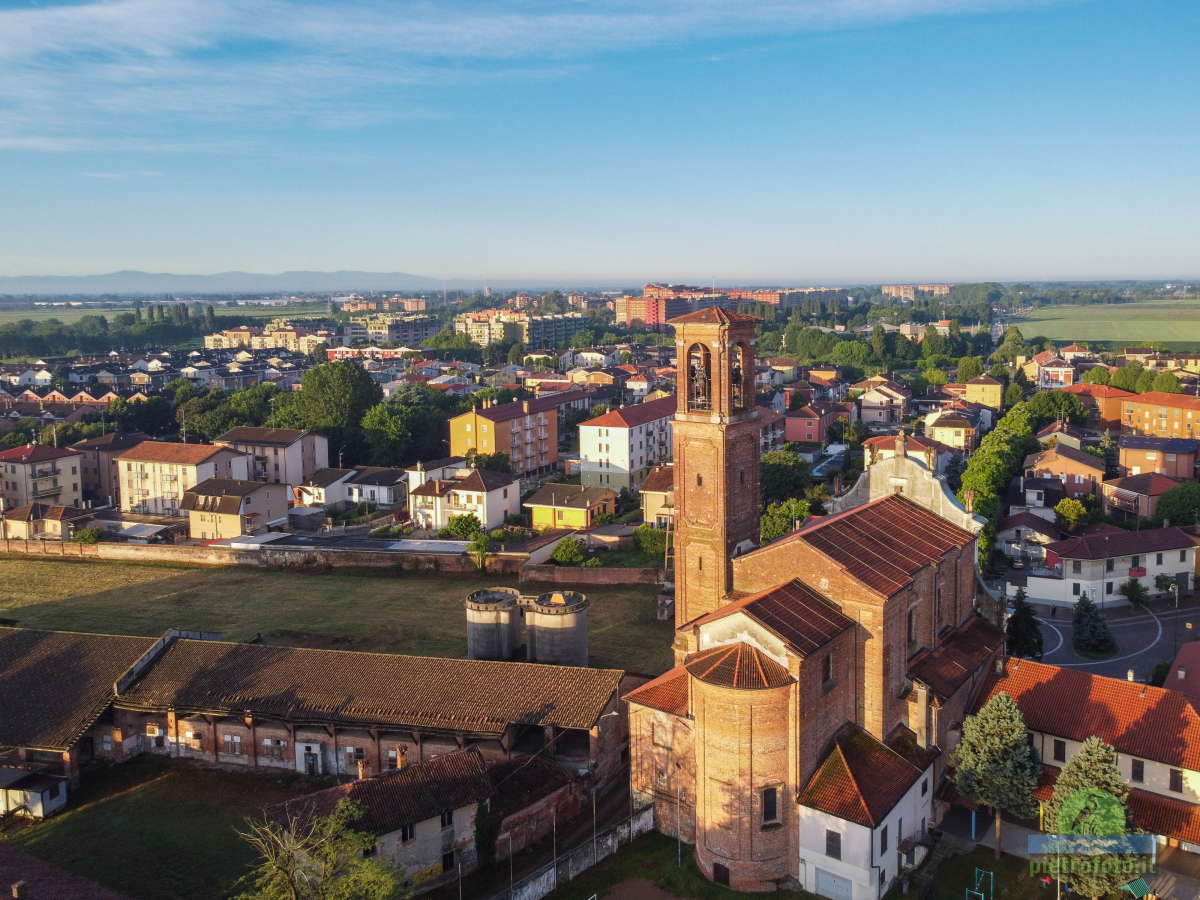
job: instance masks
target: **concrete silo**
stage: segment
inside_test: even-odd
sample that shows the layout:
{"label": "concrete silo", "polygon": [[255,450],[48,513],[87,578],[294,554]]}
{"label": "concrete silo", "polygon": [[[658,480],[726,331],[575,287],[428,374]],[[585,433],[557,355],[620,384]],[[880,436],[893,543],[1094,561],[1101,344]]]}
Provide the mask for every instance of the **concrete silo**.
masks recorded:
{"label": "concrete silo", "polygon": [[493,587],[479,590],[468,595],[465,603],[467,623],[468,655],[469,659],[510,660],[516,655],[522,643],[523,618],[519,592],[515,589],[503,587]]}
{"label": "concrete silo", "polygon": [[584,594],[573,591],[552,591],[538,596],[530,602],[525,602],[525,619],[527,639],[527,659],[532,662],[576,666],[588,666],[588,600]]}

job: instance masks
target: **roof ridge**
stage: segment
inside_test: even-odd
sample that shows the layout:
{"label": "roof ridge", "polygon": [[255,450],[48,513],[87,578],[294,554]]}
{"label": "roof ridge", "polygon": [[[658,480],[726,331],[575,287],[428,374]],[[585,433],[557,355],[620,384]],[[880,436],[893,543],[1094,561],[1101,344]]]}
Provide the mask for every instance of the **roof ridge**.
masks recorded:
{"label": "roof ridge", "polygon": [[842,746],[842,741],[850,734],[846,734],[835,738],[835,748],[850,781],[854,788],[855,797],[869,822],[874,827],[877,823],[863,795],[862,790]]}

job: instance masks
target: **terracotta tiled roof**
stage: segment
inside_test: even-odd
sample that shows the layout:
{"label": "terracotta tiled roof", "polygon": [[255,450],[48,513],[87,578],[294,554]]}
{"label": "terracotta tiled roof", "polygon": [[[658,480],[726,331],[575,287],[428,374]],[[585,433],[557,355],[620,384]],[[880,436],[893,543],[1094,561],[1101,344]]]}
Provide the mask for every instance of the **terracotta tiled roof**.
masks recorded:
{"label": "terracotta tiled roof", "polygon": [[757,317],[727,310],[718,307],[710,307],[668,320],[668,324],[674,325],[685,324],[729,324],[750,322],[757,323],[762,320]]}
{"label": "terracotta tiled roof", "polygon": [[626,694],[623,699],[629,702],[658,709],[679,716],[687,715],[688,709],[688,673],[684,666],[677,666]]}
{"label": "terracotta tiled roof", "polygon": [[45,461],[69,457],[78,456],[77,452],[69,449],[33,444],[24,445],[0,451],[0,462],[19,463],[29,463]]}
{"label": "terracotta tiled roof", "polygon": [[1160,473],[1144,473],[1105,480],[1104,485],[1123,490],[1147,496],[1157,496],[1181,484],[1182,482]]}
{"label": "terracotta tiled roof", "polygon": [[1148,392],[1127,398],[1127,402],[1152,405],[1170,408],[1177,408],[1193,410],[1200,410],[1200,398],[1188,395],[1163,392]]}
{"label": "terracotta tiled roof", "polygon": [[[943,443],[921,435],[910,434],[906,436],[906,441],[910,448],[925,450],[932,450],[939,453],[953,451],[950,447]],[[887,450],[895,450],[900,435],[879,435],[869,438],[863,442],[865,447],[875,447]]]}
{"label": "terracotta tiled roof", "polygon": [[805,656],[819,649],[854,623],[829,603],[823,596],[797,579],[729,603],[699,619],[693,624],[702,625],[738,612],[746,613],[778,636],[800,655]]}
{"label": "terracotta tiled roof", "polygon": [[138,708],[223,711],[247,710],[264,715],[352,724],[398,725],[499,735],[511,723],[553,725],[565,728],[590,728],[618,689],[620,670],[281,647],[206,641],[181,640],[174,643],[135,685],[122,695],[122,704]]}
{"label": "terracotta tiled roof", "polygon": [[674,395],[634,404],[607,412],[595,418],[582,422],[580,426],[623,428],[639,426],[660,419],[672,416],[676,407],[676,401]]}
{"label": "terracotta tiled roof", "polygon": [[28,522],[49,520],[54,521],[69,521],[93,517],[93,513],[89,510],[82,509],[71,506],[49,505],[37,502],[33,502],[9,509],[3,513],[3,518],[9,521],[21,521]]}
{"label": "terracotta tiled roof", "polygon": [[276,446],[288,446],[306,435],[307,431],[300,429],[274,428],[267,427],[237,426],[214,439],[214,443],[235,443],[256,444]]}
{"label": "terracotta tiled roof", "polygon": [[692,654],[685,660],[684,667],[696,678],[710,684],[745,689],[777,688],[793,681],[787,669],[756,648],[742,642],[718,646]]}
{"label": "terracotta tiled roof", "polygon": [[72,449],[83,450],[104,450],[117,451],[129,448],[147,440],[151,439],[149,435],[139,432],[125,434],[113,432],[100,436],[79,441],[71,445]]}
{"label": "terracotta tiled roof", "polygon": [[801,804],[870,828],[879,825],[895,805],[925,771],[897,752],[855,726],[849,726],[835,738],[834,746],[811,777],[800,797]]}
{"label": "terracotta tiled roof", "polygon": [[557,409],[562,404],[586,399],[588,395],[584,390],[571,390],[532,399],[513,401],[475,410],[479,415],[492,421],[499,422]]}
{"label": "terracotta tiled roof", "polygon": [[981,616],[973,616],[950,635],[937,647],[925,653],[909,666],[909,675],[925,684],[940,698],[949,698],[1002,646],[1005,634]]}
{"label": "terracotta tiled roof", "polygon": [[168,463],[186,465],[195,465],[203,462],[220,453],[239,453],[229,448],[207,444],[192,444],[147,440],[119,454],[120,459],[139,461]]}
{"label": "terracotta tiled roof", "polygon": [[1148,529],[1135,532],[1120,530],[1078,536],[1046,545],[1046,551],[1065,559],[1084,559],[1095,560],[1153,552],[1192,548],[1195,544],[1187,533],[1177,527]]}
{"label": "terracotta tiled roof", "polygon": [[1121,398],[1134,396],[1133,392],[1106,385],[1087,383],[1078,383],[1060,388],[1065,392],[1084,395],[1101,399]]}
{"label": "terracotta tiled roof", "polygon": [[665,493],[673,490],[673,465],[659,465],[652,469],[643,481],[640,490],[644,492]]}
{"label": "terracotta tiled roof", "polygon": [[1103,473],[1107,467],[1104,460],[1091,454],[1060,443],[1053,448],[1036,453],[1031,454],[1025,458],[1023,465],[1024,469],[1043,470],[1057,473],[1055,464],[1060,459],[1064,459],[1084,467],[1092,469]]}
{"label": "terracotta tiled roof", "polygon": [[1200,642],[1189,642],[1181,646],[1172,664],[1165,686],[1188,696],[1194,704],[1200,705]]}
{"label": "terracotta tiled roof", "polygon": [[609,488],[571,484],[551,483],[542,486],[522,504],[526,506],[542,506],[585,509],[616,497],[616,492]]}
{"label": "terracotta tiled roof", "polygon": [[783,541],[803,540],[838,565],[848,574],[880,596],[890,596],[910,582],[912,575],[925,566],[940,560],[948,551],[969,545],[975,538],[972,534],[899,494],[893,494],[854,509],[821,519],[814,524],[755,552],[760,552]]}
{"label": "terracotta tiled roof", "polygon": [[295,798],[269,808],[266,813],[280,822],[294,816],[302,821],[329,815],[343,797],[347,797],[363,806],[363,816],[353,827],[374,835],[383,835],[399,830],[402,826],[421,822],[446,812],[494,797],[495,788],[488,776],[485,762],[478,750],[471,748],[450,753],[429,760]]}
{"label": "terracotta tiled roof", "polygon": [[1000,385],[1000,381],[985,373],[968,380],[967,384],[986,385]]}
{"label": "terracotta tiled roof", "polygon": [[997,526],[997,531],[1004,531],[1010,528],[1021,527],[1043,535],[1058,538],[1062,533],[1056,523],[1041,517],[1029,511],[1024,511],[1004,517]]}
{"label": "terracotta tiled roof", "polygon": [[1023,659],[1008,658],[1004,675],[991,674],[976,708],[1000,692],[1008,692],[1020,708],[1030,729],[1077,741],[1095,735],[1113,745],[1119,752],[1192,770],[1200,770],[1200,716],[1185,695],[1180,692]]}
{"label": "terracotta tiled roof", "polygon": [[155,643],[155,638],[0,628],[0,745],[61,750],[68,749],[96,720],[113,700],[113,683],[144,653]]}

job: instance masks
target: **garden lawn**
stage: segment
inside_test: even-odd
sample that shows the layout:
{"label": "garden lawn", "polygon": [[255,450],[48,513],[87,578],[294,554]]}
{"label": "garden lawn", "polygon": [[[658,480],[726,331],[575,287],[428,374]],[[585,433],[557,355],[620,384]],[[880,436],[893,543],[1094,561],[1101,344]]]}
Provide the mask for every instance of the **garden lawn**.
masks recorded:
{"label": "garden lawn", "polygon": [[[16,555],[0,557],[0,618],[13,619],[21,627],[155,636],[172,627],[221,632],[227,640],[243,641],[261,634],[264,642],[284,645],[457,657],[466,656],[464,597],[471,591],[496,584],[516,586],[512,579],[376,572],[315,574],[262,570],[245,567],[207,568],[160,564],[32,559]],[[655,675],[671,667],[672,626],[655,620],[655,588],[651,586],[582,587],[589,597],[590,664]]]}
{"label": "garden lawn", "polygon": [[73,801],[80,804],[46,821],[10,830],[5,836],[32,854],[72,872],[83,875],[140,900],[166,900],[183,897],[199,900],[225,897],[255,860],[253,852],[236,834],[247,818],[258,817],[265,806],[328,785],[299,775],[220,771],[181,761],[143,757],[125,764],[85,776],[85,787]]}

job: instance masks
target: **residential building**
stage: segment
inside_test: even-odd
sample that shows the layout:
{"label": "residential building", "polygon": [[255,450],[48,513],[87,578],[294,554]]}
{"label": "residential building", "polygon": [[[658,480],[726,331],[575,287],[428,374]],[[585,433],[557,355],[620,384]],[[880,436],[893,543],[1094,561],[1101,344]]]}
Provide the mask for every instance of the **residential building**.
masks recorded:
{"label": "residential building", "polygon": [[522,504],[530,510],[531,527],[536,530],[563,529],[586,529],[596,526],[601,516],[615,515],[618,492],[607,487],[549,483],[542,486]]}
{"label": "residential building", "polygon": [[649,296],[621,296],[615,300],[615,323],[630,328],[641,328],[654,331],[664,330],[669,319],[685,314],[689,311],[689,302],[681,297]]}
{"label": "residential building", "polygon": [[580,392],[572,391],[549,396],[500,404],[484,401],[483,405],[450,419],[450,454],[465,457],[472,449],[481,454],[505,453],[509,456],[511,472],[519,476],[536,475],[552,471],[557,467],[559,448],[559,406]]}
{"label": "residential building", "polygon": [[1003,407],[1003,397],[1004,385],[998,380],[987,374],[982,374],[965,382],[964,400],[998,411]]}
{"label": "residential building", "polygon": [[1055,520],[1046,518],[1029,511],[1020,511],[1006,516],[998,522],[995,543],[1009,558],[1020,559],[1045,560],[1045,546],[1061,540],[1062,532]]}
{"label": "residential building", "polygon": [[213,441],[214,445],[228,447],[245,454],[250,458],[250,477],[254,480],[294,486],[301,484],[315,472],[329,466],[327,437],[311,431],[298,429],[238,426],[222,434]]}
{"label": "residential building", "polygon": [[286,485],[258,481],[211,478],[197,484],[185,491],[179,509],[188,514],[190,538],[200,540],[217,540],[261,533],[287,521],[289,491]]}
{"label": "residential building", "polygon": [[0,502],[5,509],[16,507],[35,502],[63,506],[82,506],[82,456],[74,450],[32,443],[0,451]]}
{"label": "residential building", "polygon": [[76,530],[87,527],[95,516],[91,510],[74,507],[32,502],[0,511],[0,538],[31,540],[69,540]]}
{"label": "residential building", "polygon": [[1161,474],[1183,481],[1193,480],[1196,476],[1196,469],[1200,459],[1200,440],[1185,438],[1169,438],[1135,435],[1121,435],[1118,439],[1118,470],[1123,475],[1137,475],[1152,472]]}
{"label": "residential building", "polygon": [[1046,350],[1039,353],[1027,361],[1022,362],[1023,357],[1018,359],[1018,363],[1022,365],[1023,372],[1037,390],[1061,389],[1076,383],[1076,367],[1052,350]]}
{"label": "residential building", "polygon": [[915,301],[917,290],[917,285],[884,284],[881,289],[884,296],[909,301]]}
{"label": "residential building", "polygon": [[1060,480],[1068,497],[1074,497],[1085,494],[1097,494],[1106,473],[1106,464],[1103,458],[1065,445],[1057,446],[1027,456],[1023,465],[1026,478],[1055,478]]}
{"label": "residential building", "polygon": [[1030,601],[1071,607],[1085,591],[1093,601],[1102,605],[1128,603],[1118,588],[1130,580],[1137,580],[1148,593],[1159,593],[1155,579],[1160,575],[1168,576],[1185,592],[1190,590],[1195,564],[1196,544],[1186,532],[1176,526],[1136,531],[1113,530],[1073,537],[1046,545],[1046,570],[1032,570],[1027,578],[1026,592]]}
{"label": "residential building", "polygon": [[1058,446],[1070,447],[1076,450],[1083,450],[1086,439],[1085,431],[1064,420],[1057,420],[1048,424],[1038,431],[1036,435],[1039,442],[1043,447]]}
{"label": "residential building", "polygon": [[1122,403],[1121,428],[1127,434],[1185,438],[1200,438],[1200,397],[1162,392],[1150,392],[1123,398]]}
{"label": "residential building", "polygon": [[887,380],[871,384],[864,382],[865,387],[859,396],[860,420],[869,425],[898,425],[906,418],[911,394],[908,388],[898,382]]}
{"label": "residential building", "polygon": [[937,475],[942,475],[956,452],[953,448],[924,436],[902,432],[895,435],[880,435],[871,437],[863,442],[865,466],[871,466],[880,461],[904,455],[920,462],[930,471]]}
{"label": "residential building", "polygon": [[80,453],[83,497],[99,504],[117,505],[119,501],[118,457],[124,451],[144,441],[151,440],[149,435],[139,432],[123,433],[111,432],[98,437],[85,439],[72,444],[70,448]]}
{"label": "residential building", "polygon": [[519,515],[521,508],[519,479],[508,473],[474,468],[463,468],[448,477],[433,477],[413,489],[409,481],[408,508],[410,517],[417,527],[430,530],[439,530],[446,527],[452,517],[473,514],[487,531],[503,526],[506,517]]}
{"label": "residential building", "polygon": [[757,412],[760,429],[760,453],[764,454],[784,447],[787,442],[786,435],[786,421],[785,416],[771,407],[759,404],[757,408]]}
{"label": "residential building", "polygon": [[213,478],[239,480],[249,480],[249,456],[231,449],[214,445],[145,441],[118,454],[118,472],[121,509],[128,512],[179,517],[184,494],[196,485]]}
{"label": "residential building", "polygon": [[1152,518],[1156,514],[1159,499],[1163,493],[1181,484],[1179,480],[1154,472],[1124,476],[1106,480],[1101,485],[1101,495],[1105,514],[1135,521],[1139,519]]}
{"label": "residential building", "polygon": [[317,506],[336,511],[350,504],[349,492],[347,483],[358,471],[352,468],[323,468],[313,473],[301,484],[294,487],[295,502],[301,506]]}
{"label": "residential building", "polygon": [[504,341],[516,341],[533,348],[552,347],[568,343],[575,334],[587,328],[592,319],[579,313],[540,315],[524,311],[514,311],[498,309],[490,309],[474,312],[464,313],[454,318],[455,333],[466,334],[472,342],[481,346]]}
{"label": "residential building", "polygon": [[668,528],[673,519],[674,509],[674,471],[671,463],[654,467],[643,481],[640,490],[643,523],[659,528]]}
{"label": "residential building", "polygon": [[366,503],[382,508],[390,508],[404,505],[407,495],[407,475],[404,469],[388,467],[366,466],[354,466],[355,474],[344,482],[348,500],[353,504]]}
{"label": "residential building", "polygon": [[609,411],[578,426],[582,485],[609,487],[617,491],[624,489],[635,490],[652,467],[671,459],[671,422],[674,416],[676,403],[673,394],[663,398],[630,405]]}
{"label": "residential building", "polygon": [[931,440],[961,452],[971,451],[977,446],[980,434],[980,425],[978,416],[968,409],[951,409],[939,413],[935,412],[926,417],[925,434]]}

